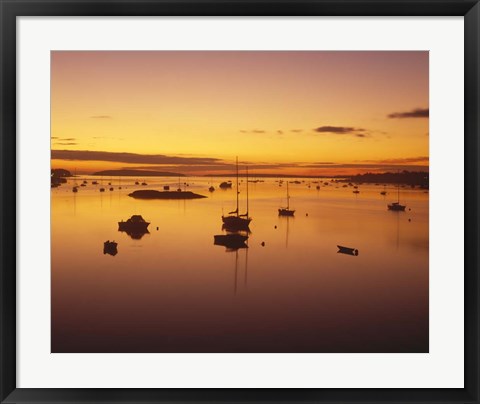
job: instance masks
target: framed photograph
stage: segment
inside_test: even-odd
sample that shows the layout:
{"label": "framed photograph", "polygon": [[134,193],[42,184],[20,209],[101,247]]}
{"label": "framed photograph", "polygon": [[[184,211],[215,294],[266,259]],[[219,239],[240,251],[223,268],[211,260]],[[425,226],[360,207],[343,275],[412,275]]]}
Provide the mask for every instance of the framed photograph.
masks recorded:
{"label": "framed photograph", "polygon": [[479,6],[477,1],[379,2],[350,1],[266,2],[66,1],[5,1],[1,1],[1,111],[2,297],[0,394],[2,403],[53,402],[433,402],[478,403],[478,306]]}

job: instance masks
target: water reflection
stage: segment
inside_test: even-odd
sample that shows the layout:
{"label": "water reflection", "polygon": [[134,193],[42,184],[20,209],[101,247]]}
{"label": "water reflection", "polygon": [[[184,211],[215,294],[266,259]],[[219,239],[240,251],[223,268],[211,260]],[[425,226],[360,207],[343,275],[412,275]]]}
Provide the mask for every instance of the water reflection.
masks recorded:
{"label": "water reflection", "polygon": [[[88,183],[73,194],[71,186],[52,188],[52,352],[428,352],[428,195],[419,190],[405,190],[401,194],[413,211],[406,214],[394,214],[386,209],[382,187],[364,184],[359,199],[352,198],[352,187],[336,188],[332,182],[318,192],[302,183],[289,182],[289,190],[295,199],[296,217],[278,216],[277,209],[285,199],[286,185],[279,187],[279,180],[270,179],[251,185],[250,206],[255,218],[248,230],[242,232],[219,226],[222,208],[236,209],[234,192],[210,192],[208,198],[185,201],[154,201],[134,200],[126,195],[138,188],[126,181],[102,207],[99,202],[105,197],[87,177]],[[126,223],[133,213],[139,213],[146,223],[153,222],[144,230],[118,225],[134,242],[123,241],[115,257],[106,250],[104,260],[99,245],[116,237],[116,223]],[[223,179],[197,178],[189,182],[191,191],[204,191],[214,183],[216,189]],[[362,252],[356,257],[337,254],[336,243]],[[166,182],[164,178],[152,178],[148,180],[151,189],[162,189]],[[246,199],[241,195],[241,213],[245,212]],[[151,225],[161,226],[161,231],[152,231]]]}

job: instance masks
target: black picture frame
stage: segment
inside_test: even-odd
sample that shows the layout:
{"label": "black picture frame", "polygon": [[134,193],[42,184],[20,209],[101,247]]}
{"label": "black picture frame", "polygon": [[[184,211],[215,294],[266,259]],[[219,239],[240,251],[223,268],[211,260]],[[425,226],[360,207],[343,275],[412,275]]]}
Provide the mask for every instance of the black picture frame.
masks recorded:
{"label": "black picture frame", "polygon": [[[203,1],[120,0],[102,1],[76,0],[32,0],[28,1],[0,0],[1,34],[1,120],[0,186],[1,224],[0,229],[1,285],[0,398],[2,403],[39,403],[56,402],[111,403],[115,402],[160,403],[213,402],[217,403],[312,402],[320,403],[335,402],[352,402],[479,403],[479,325],[478,296],[480,292],[478,280],[479,164],[479,68],[480,6],[478,1],[449,0],[393,1],[333,0],[329,1],[315,0],[277,0],[239,1],[231,0]],[[333,389],[110,389],[32,389],[16,388],[16,203],[16,20],[18,16],[464,16],[465,76],[464,98],[465,104],[465,235],[465,385],[463,389],[442,388],[392,389]],[[453,272],[462,268],[452,268]]]}

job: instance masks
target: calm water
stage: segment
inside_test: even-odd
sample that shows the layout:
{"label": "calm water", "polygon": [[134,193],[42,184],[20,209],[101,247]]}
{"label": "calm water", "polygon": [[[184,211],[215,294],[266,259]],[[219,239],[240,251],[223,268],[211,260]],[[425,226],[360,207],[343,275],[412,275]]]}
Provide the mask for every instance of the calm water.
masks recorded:
{"label": "calm water", "polygon": [[[168,178],[147,178],[148,187],[134,186],[134,178],[118,180],[112,178],[113,192],[104,180],[105,193],[98,192],[101,185],[90,184],[99,177],[80,177],[52,191],[52,352],[403,352],[428,352],[428,192],[403,188],[400,199],[407,204],[407,212],[388,212],[386,205],[397,198],[396,188],[390,188],[386,197],[379,195],[384,186],[360,185],[358,196],[352,193],[352,188],[333,183],[316,191],[316,183],[290,184],[291,208],[296,209],[295,218],[278,217],[277,209],[286,204],[286,187],[271,179],[249,185],[251,224],[248,248],[231,251],[213,244],[213,235],[222,234],[221,215],[235,209],[235,189],[222,190],[217,187],[224,179],[188,178],[188,190],[209,196],[199,200],[136,200],[126,195],[136,189],[160,189],[165,184],[178,189],[178,180]],[[137,240],[118,230],[118,222],[135,214],[141,214],[150,224],[150,233]],[[105,240],[116,240],[119,253],[115,256],[102,253]],[[359,256],[337,254],[337,244],[358,248]],[[90,183],[74,194],[71,186],[85,179]],[[245,207],[245,184],[240,184],[240,211]],[[210,185],[215,185],[215,193],[207,192]]]}

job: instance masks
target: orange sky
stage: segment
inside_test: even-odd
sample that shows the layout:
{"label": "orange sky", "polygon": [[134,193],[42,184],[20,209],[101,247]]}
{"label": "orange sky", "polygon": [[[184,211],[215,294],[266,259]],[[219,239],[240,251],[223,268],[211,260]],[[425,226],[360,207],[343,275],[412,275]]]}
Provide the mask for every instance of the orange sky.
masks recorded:
{"label": "orange sky", "polygon": [[53,51],[51,55],[51,111],[52,167],[87,173],[104,169],[132,168],[179,172],[188,174],[229,173],[236,155],[257,173],[280,173],[302,175],[330,175],[371,171],[385,171],[399,168],[428,169],[428,52],[84,52]]}

